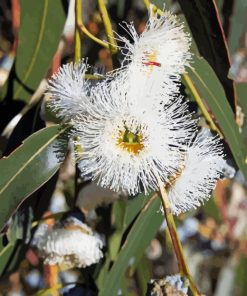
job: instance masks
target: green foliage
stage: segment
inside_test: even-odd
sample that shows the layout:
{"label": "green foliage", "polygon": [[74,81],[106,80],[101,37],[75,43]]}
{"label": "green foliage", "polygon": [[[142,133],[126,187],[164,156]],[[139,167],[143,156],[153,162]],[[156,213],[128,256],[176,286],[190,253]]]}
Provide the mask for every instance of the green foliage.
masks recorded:
{"label": "green foliage", "polygon": [[20,147],[7,157],[0,160],[0,171],[5,173],[1,175],[0,184],[0,200],[1,204],[0,213],[0,229],[3,228],[7,221],[16,210],[18,206],[24,199],[48,180],[58,169],[64,158],[67,148],[61,140],[66,128],[61,129],[57,126],[53,126],[35,133],[26,140],[24,142]]}
{"label": "green foliage", "polygon": [[112,225],[115,229],[114,233],[110,237],[108,243],[109,247],[109,251],[106,255],[106,260],[104,266],[103,266],[97,279],[98,285],[99,287],[103,287],[106,278],[108,274],[109,270],[110,263],[114,262],[118,257],[119,252],[121,249],[121,242],[125,233],[134,221],[137,216],[140,212],[140,211],[148,201],[150,197],[143,194],[140,194],[138,197],[127,201],[128,202],[120,200],[114,203],[112,211]]}
{"label": "green foliage", "polygon": [[205,204],[203,208],[203,212],[205,213],[207,217],[213,217],[216,222],[220,222],[221,221],[221,217],[219,209],[216,204],[215,200],[213,197],[209,199]]}
{"label": "green foliage", "polygon": [[8,262],[10,257],[13,252],[14,248],[14,245],[12,244],[8,244],[5,246],[2,245],[2,242],[3,236],[0,236],[1,243],[0,244],[0,256],[1,260],[0,267],[0,276],[4,270],[5,267]]}
{"label": "green foliage", "polygon": [[241,34],[244,34],[246,24],[246,20],[247,4],[246,0],[234,0],[234,5],[233,14],[231,18],[231,22],[230,35],[228,40],[229,48],[230,52],[233,53],[237,50]]}
{"label": "green foliage", "polygon": [[13,98],[29,101],[30,97],[30,92],[35,91],[41,80],[47,72],[53,56],[56,52],[63,28],[65,20],[65,15],[63,9],[62,2],[59,0],[42,0],[38,1],[28,0],[21,0],[21,19],[17,52],[15,66],[15,72],[16,78],[14,82]]}
{"label": "green foliage", "polygon": [[[194,56],[193,68],[188,69],[188,73],[201,97],[210,110],[213,118],[220,129],[223,133],[238,166],[247,178],[246,149],[244,142],[244,132],[240,133],[235,120],[235,98],[233,81],[228,78],[229,62],[227,49],[217,9],[213,1],[191,0],[179,0],[183,15],[186,19],[193,36],[193,42],[203,58]],[[0,160],[0,230],[4,228],[5,233],[0,235],[0,275],[12,257],[16,263],[19,255],[15,248],[17,241],[25,240],[24,226],[21,222],[18,208],[23,201],[48,181],[59,169],[64,160],[67,149],[66,128],[51,126],[32,134],[9,156]],[[119,200],[113,204],[111,212],[111,233],[107,238],[107,251],[103,262],[94,273],[100,296],[117,295],[118,289],[122,290],[124,295],[128,295],[128,276],[136,275],[141,295],[145,294],[146,285],[151,277],[150,267],[145,256],[145,251],[148,245],[157,232],[164,218],[159,210],[160,202],[158,197],[147,196],[141,195],[131,200]],[[8,86],[8,94],[13,96],[4,99],[13,100],[21,100],[28,103],[32,94],[46,75],[58,46],[65,20],[63,4],[61,0],[21,0],[21,21],[14,67],[8,82],[1,90],[1,99],[6,94]],[[242,22],[246,5],[244,0],[236,0],[229,41],[230,50],[235,51],[242,29]],[[236,276],[236,280],[239,286],[240,295],[244,295],[246,288],[244,283],[244,270],[246,270],[246,259],[239,264]],[[66,185],[67,203],[72,209],[76,199],[74,184],[74,180],[70,179]],[[205,206],[205,214],[219,220],[219,212],[213,198]],[[246,113],[247,107],[245,96],[246,92],[246,85],[237,85],[237,91],[240,105]],[[121,1],[113,1],[117,6],[118,15],[123,17],[127,2]],[[54,113],[47,109],[45,121],[54,121]],[[50,295],[54,289],[43,289],[36,295]],[[4,227],[11,217],[14,217],[9,226],[8,232]],[[152,1],[162,9],[163,0]],[[173,7],[174,3],[169,0],[166,4],[166,8]],[[217,5],[221,10],[223,1],[219,0]],[[30,124],[35,126],[36,114]],[[31,219],[28,223],[28,234],[30,231]],[[56,289],[62,288],[60,284]]]}
{"label": "green foliage", "polygon": [[237,267],[235,277],[235,281],[236,285],[235,288],[234,295],[239,296],[244,296],[246,295],[247,285],[246,277],[247,263],[247,259],[246,257],[242,257]]}
{"label": "green foliage", "polygon": [[225,137],[226,141],[230,147],[236,162],[246,177],[247,177],[247,166],[245,162],[246,156],[246,148],[244,144],[244,140],[240,132],[235,120],[234,115],[228,102],[226,98],[224,90],[216,75],[213,70],[210,66],[204,59],[195,57],[193,66],[194,68],[188,70],[190,77],[199,91],[202,97],[205,101],[211,110],[217,122]]}
{"label": "green foliage", "polygon": [[140,260],[137,266],[136,272],[141,292],[141,295],[145,295],[147,288],[147,284],[150,280],[150,278],[152,278],[150,262],[148,260],[144,255]]}
{"label": "green foliage", "polygon": [[19,252],[21,249],[21,240],[23,243],[29,241],[31,237],[31,232],[33,215],[30,207],[27,215],[17,212],[12,221],[7,231],[7,233],[0,236],[0,256],[1,260],[0,269],[0,275],[8,269],[13,267],[19,259]]}
{"label": "green foliage", "polygon": [[236,85],[237,92],[239,105],[241,106],[243,110],[242,110],[246,115],[247,111],[247,102],[246,98],[247,90],[247,84],[245,83],[240,83]]}
{"label": "green foliage", "polygon": [[143,253],[148,245],[150,241],[155,235],[157,231],[163,220],[163,214],[159,211],[160,205],[160,201],[157,195],[156,198],[152,198],[146,205],[141,212],[137,218],[133,226],[128,234],[126,239],[119,253],[115,262],[104,278],[104,282],[101,287],[99,295],[102,296],[109,295],[109,291],[111,291],[112,295],[117,295],[117,292],[121,284],[120,280],[124,275],[128,268],[130,268],[134,263],[138,264],[143,255]]}

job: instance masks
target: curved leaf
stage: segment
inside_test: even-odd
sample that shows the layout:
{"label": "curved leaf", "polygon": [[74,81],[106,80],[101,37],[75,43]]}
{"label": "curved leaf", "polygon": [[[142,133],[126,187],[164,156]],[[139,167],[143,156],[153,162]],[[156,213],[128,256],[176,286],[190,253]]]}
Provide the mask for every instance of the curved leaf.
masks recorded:
{"label": "curved leaf", "polygon": [[117,295],[118,291],[122,284],[121,280],[132,261],[136,264],[141,258],[145,249],[150,241],[155,235],[164,218],[159,209],[160,205],[160,201],[157,195],[154,195],[149,201],[144,208],[136,220],[128,235],[124,244],[116,260],[105,279],[103,288],[99,293],[100,296],[108,296],[110,290],[112,295]]}
{"label": "curved leaf", "polygon": [[21,0],[21,13],[20,28],[18,40],[18,46],[16,56],[15,71],[16,76],[14,82],[14,91],[13,93],[14,99],[20,99],[27,101],[30,99],[30,93],[36,89],[41,80],[45,75],[51,62],[53,56],[57,49],[60,37],[64,26],[65,18],[62,2],[59,0],[41,0],[37,1],[29,0]]}
{"label": "curved leaf", "polygon": [[238,49],[239,43],[241,36],[246,30],[246,21],[247,5],[247,1],[245,0],[235,0],[234,3],[233,15],[231,17],[231,23],[230,34],[228,39],[229,49],[231,53],[233,53]]}
{"label": "curved leaf", "polygon": [[67,148],[63,143],[61,138],[66,129],[67,128],[61,129],[57,126],[53,126],[41,130],[31,136],[17,149],[7,157],[0,160],[0,169],[1,173],[0,184],[0,201],[1,205],[0,214],[0,229],[2,229],[10,217],[16,210],[20,203],[28,196],[48,180],[56,172],[64,158]]}
{"label": "curved leaf", "polygon": [[245,147],[243,138],[235,121],[234,115],[230,106],[228,102],[223,88],[213,70],[207,62],[203,59],[194,57],[194,69],[187,69],[190,77],[201,96],[205,101],[214,115],[220,127],[231,150],[237,164],[247,178],[247,164],[245,163],[247,155],[246,147]]}

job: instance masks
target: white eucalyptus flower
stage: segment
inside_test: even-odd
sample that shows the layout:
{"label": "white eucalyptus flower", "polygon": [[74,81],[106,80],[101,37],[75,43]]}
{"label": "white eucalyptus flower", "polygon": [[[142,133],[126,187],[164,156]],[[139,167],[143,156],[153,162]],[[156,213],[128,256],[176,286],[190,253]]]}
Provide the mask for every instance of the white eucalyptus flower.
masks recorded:
{"label": "white eucalyptus flower", "polygon": [[88,66],[83,60],[76,64],[70,63],[66,64],[59,68],[58,73],[55,73],[49,81],[47,91],[49,98],[48,105],[52,110],[56,112],[56,116],[64,121],[68,122],[77,114],[84,111],[80,103],[88,100],[90,95],[89,88],[89,83],[83,77],[89,66]]}
{"label": "white eucalyptus flower", "polygon": [[92,174],[93,180],[96,180],[102,187],[106,187],[116,191],[124,191],[131,195],[134,195],[143,190],[147,192],[158,189],[157,175],[163,182],[167,182],[170,175],[175,173],[181,162],[181,152],[187,147],[195,128],[195,123],[191,118],[187,111],[187,106],[179,99],[163,107],[162,112],[157,113],[155,109],[147,109],[141,105],[134,108],[132,102],[125,97],[124,93],[120,96],[115,95],[114,89],[121,88],[121,84],[117,85],[115,80],[113,86],[103,82],[93,89],[91,93],[92,100],[87,102],[84,107],[86,111],[84,116],[79,115],[72,121],[80,140],[74,144],[83,146],[83,152],[77,154],[79,161],[79,167],[83,175]]}
{"label": "white eucalyptus flower", "polygon": [[129,93],[130,97],[137,97],[142,98],[143,94],[150,94],[153,99],[161,100],[160,95],[166,94],[165,98],[173,97],[174,93],[177,93],[180,80],[180,75],[185,72],[185,67],[189,65],[191,57],[190,49],[191,39],[188,33],[185,32],[183,23],[179,22],[178,17],[165,10],[161,17],[156,13],[151,13],[143,33],[139,36],[134,27],[133,23],[127,25],[127,32],[133,40],[132,44],[127,38],[118,35],[117,39],[123,42],[122,51],[125,56],[123,63],[128,68],[127,75],[135,86]]}
{"label": "white eucalyptus flower", "polygon": [[52,230],[42,227],[41,232],[38,230],[34,238],[33,244],[37,247],[40,255],[44,260],[45,264],[53,265],[57,264],[67,268],[80,267],[86,267],[98,262],[103,256],[101,249],[103,245],[102,241],[96,236],[93,233],[90,227],[75,218],[68,218],[65,224],[59,224],[54,226]]}
{"label": "white eucalyptus flower", "polygon": [[193,208],[195,209],[209,199],[211,192],[214,188],[218,179],[221,177],[225,164],[223,157],[223,148],[218,138],[212,136],[209,130],[203,129],[197,136],[193,144],[187,150],[184,161],[181,165],[180,170],[170,180],[169,184],[167,186],[168,196],[173,214],[179,214]]}

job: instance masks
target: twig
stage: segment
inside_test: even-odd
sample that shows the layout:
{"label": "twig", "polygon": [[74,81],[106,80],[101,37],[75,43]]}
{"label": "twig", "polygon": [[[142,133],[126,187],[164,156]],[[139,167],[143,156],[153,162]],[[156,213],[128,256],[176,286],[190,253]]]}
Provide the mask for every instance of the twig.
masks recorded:
{"label": "twig", "polygon": [[194,296],[199,296],[200,294],[195,284],[194,283],[189,271],[185,258],[180,240],[179,240],[177,232],[176,227],[171,210],[170,204],[164,185],[159,177],[157,175],[158,184],[159,182],[160,194],[161,200],[166,220],[169,232],[172,242],[177,260],[179,268],[180,274],[184,276],[189,280],[190,286],[191,291]]}
{"label": "twig", "polygon": [[155,5],[150,2],[150,0],[143,0],[144,3],[148,11],[150,11],[150,7],[152,7],[152,13],[158,13],[160,15],[164,14],[162,13],[164,12]]}
{"label": "twig", "polygon": [[76,63],[80,61],[81,57],[81,40],[80,33],[77,26],[78,22],[80,22],[82,18],[82,10],[81,1],[83,0],[76,0],[75,3],[75,43],[74,62]]}
{"label": "twig", "polygon": [[96,37],[88,31],[88,30],[84,25],[82,22],[78,22],[77,25],[77,26],[80,30],[83,33],[88,37],[100,45],[108,49],[110,49],[110,48],[109,44]]}
{"label": "twig", "polygon": [[109,48],[112,54],[116,54],[118,50],[117,44],[115,39],[113,36],[113,31],[110,19],[105,5],[105,1],[103,0],[98,0],[98,3],[99,9],[103,22],[107,36],[109,44]]}
{"label": "twig", "polygon": [[108,49],[110,49],[110,47],[108,43],[103,41],[92,34],[85,26],[82,19],[82,0],[76,0],[75,10],[76,12],[76,16],[75,25],[76,23],[75,29],[78,35],[78,38],[80,38],[80,33],[84,33],[86,36],[100,45]]}
{"label": "twig", "polygon": [[96,80],[100,80],[104,79],[104,77],[100,75],[92,74],[87,74],[83,75],[84,80],[85,79]]}

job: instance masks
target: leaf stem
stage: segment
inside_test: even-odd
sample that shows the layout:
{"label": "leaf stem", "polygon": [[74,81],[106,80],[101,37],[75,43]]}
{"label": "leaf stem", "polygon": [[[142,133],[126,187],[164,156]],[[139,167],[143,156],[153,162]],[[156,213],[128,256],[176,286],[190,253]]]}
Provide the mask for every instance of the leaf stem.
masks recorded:
{"label": "leaf stem", "polygon": [[54,296],[58,296],[59,294],[59,292],[57,288],[58,284],[58,264],[52,265],[45,264],[44,267],[44,274],[47,285],[50,289],[50,294],[48,295]]}
{"label": "leaf stem", "polygon": [[96,37],[91,33],[88,30],[83,23],[82,20],[78,20],[77,24],[77,28],[81,31],[80,32],[85,34],[86,36],[100,45],[108,49],[110,49],[110,48],[109,44],[102,40]]}
{"label": "leaf stem", "polygon": [[99,9],[103,22],[107,36],[109,44],[109,48],[111,52],[112,55],[117,53],[118,49],[116,41],[114,37],[113,36],[113,31],[110,19],[105,5],[105,1],[103,0],[98,0],[98,3]]}
{"label": "leaf stem", "polygon": [[159,15],[163,15],[163,11],[156,6],[157,5],[152,4],[150,0],[143,0],[144,4],[149,12],[151,7],[152,10],[151,13],[158,13]]}
{"label": "leaf stem", "polygon": [[198,296],[201,295],[198,290],[190,274],[184,255],[182,246],[177,233],[176,227],[171,210],[170,204],[167,193],[164,187],[164,185],[159,177],[157,177],[159,185],[160,191],[160,195],[163,208],[168,228],[171,238],[174,249],[178,264],[180,274],[188,279],[190,284],[190,288],[194,296]]}
{"label": "leaf stem", "polygon": [[81,5],[82,0],[76,0],[75,3],[75,41],[74,58],[74,62],[76,63],[80,61],[81,57],[81,40],[80,33],[77,26],[78,22],[80,22],[82,18],[82,3]]}
{"label": "leaf stem", "polygon": [[80,33],[84,33],[86,36],[100,45],[108,49],[110,49],[110,45],[106,42],[98,38],[91,33],[85,26],[82,19],[82,0],[76,0],[75,9],[75,13],[76,17],[75,22],[75,38],[80,38]]}
{"label": "leaf stem", "polygon": [[105,78],[104,77],[100,75],[94,74],[86,74],[82,77],[85,79],[97,80],[101,80]]}

